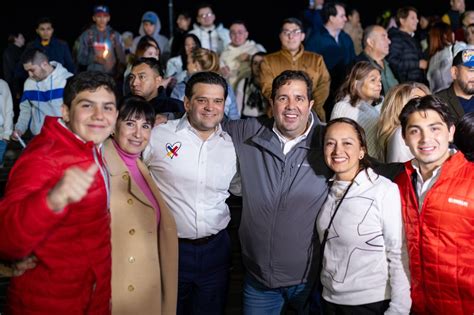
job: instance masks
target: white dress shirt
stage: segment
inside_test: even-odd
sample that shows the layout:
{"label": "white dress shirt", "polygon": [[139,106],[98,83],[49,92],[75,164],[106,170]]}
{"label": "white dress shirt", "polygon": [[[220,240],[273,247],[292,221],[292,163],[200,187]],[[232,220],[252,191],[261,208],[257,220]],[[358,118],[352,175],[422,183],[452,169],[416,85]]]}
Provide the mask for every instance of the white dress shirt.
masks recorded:
{"label": "white dress shirt", "polygon": [[179,238],[197,239],[215,234],[226,228],[230,220],[230,214],[228,206],[225,202],[229,195],[229,188],[237,169],[236,154],[232,140],[229,135],[218,126],[213,134],[205,142],[198,136],[197,132],[190,124],[186,114],[179,120],[172,120],[157,126],[152,131],[150,141],[143,154],[144,161],[151,171],[152,176],[161,192],[175,219]]}
{"label": "white dress shirt", "polygon": [[297,137],[293,139],[289,139],[287,138],[279,131],[275,122],[273,126],[273,131],[277,136],[281,144],[284,155],[287,155],[288,152],[299,143],[305,139],[306,139],[309,133],[312,128],[314,119],[312,113],[310,113],[309,116],[308,121],[309,125],[306,129],[304,133]]}

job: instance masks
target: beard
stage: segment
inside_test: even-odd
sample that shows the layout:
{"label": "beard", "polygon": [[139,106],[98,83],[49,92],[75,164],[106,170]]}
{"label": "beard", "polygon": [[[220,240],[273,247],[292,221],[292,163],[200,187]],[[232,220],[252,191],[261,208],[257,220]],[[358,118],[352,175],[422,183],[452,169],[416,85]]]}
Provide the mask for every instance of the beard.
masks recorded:
{"label": "beard", "polygon": [[458,83],[459,86],[462,91],[466,94],[470,95],[474,95],[474,83],[470,81],[466,82],[462,80],[459,80]]}

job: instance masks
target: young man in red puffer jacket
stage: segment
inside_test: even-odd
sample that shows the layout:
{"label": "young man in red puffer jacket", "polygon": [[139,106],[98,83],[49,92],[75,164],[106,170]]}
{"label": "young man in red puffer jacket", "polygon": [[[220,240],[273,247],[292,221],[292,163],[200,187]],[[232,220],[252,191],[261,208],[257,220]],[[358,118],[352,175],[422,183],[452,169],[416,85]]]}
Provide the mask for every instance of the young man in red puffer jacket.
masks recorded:
{"label": "young man in red puffer jacket", "polygon": [[31,141],[14,166],[10,174],[4,198],[0,203],[0,259],[23,260],[27,257],[35,257],[36,267],[25,271],[21,276],[13,277],[8,290],[7,314],[110,314],[111,255],[108,174],[100,150],[101,145],[113,130],[117,116],[115,84],[108,75],[98,72],[83,72],[69,80],[64,91],[62,110],[63,118],[47,117],[40,133]]}

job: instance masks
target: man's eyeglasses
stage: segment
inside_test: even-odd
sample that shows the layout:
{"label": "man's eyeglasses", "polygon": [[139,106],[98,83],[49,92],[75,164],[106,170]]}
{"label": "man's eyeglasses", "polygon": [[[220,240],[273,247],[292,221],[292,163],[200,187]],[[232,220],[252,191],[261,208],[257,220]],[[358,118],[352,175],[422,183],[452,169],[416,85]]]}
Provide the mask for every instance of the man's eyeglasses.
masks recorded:
{"label": "man's eyeglasses", "polygon": [[297,36],[301,34],[302,32],[302,30],[300,29],[297,29],[293,30],[282,30],[282,34],[288,37],[293,36]]}
{"label": "man's eyeglasses", "polygon": [[212,12],[208,12],[210,13],[207,13],[199,15],[200,18],[204,18],[213,16],[214,14]]}

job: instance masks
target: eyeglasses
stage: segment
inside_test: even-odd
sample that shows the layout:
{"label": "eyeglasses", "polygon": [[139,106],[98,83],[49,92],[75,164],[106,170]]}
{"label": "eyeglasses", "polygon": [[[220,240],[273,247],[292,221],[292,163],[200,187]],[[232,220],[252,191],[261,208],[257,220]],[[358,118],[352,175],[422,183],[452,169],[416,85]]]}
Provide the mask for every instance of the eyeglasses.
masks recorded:
{"label": "eyeglasses", "polygon": [[282,32],[281,32],[283,35],[288,37],[293,36],[297,36],[301,34],[302,32],[302,30],[300,29],[297,29],[293,30],[282,30]]}
{"label": "eyeglasses", "polygon": [[203,14],[201,14],[199,16],[200,18],[204,18],[213,16],[214,14],[211,12]]}

